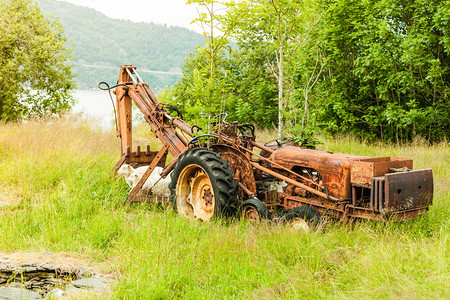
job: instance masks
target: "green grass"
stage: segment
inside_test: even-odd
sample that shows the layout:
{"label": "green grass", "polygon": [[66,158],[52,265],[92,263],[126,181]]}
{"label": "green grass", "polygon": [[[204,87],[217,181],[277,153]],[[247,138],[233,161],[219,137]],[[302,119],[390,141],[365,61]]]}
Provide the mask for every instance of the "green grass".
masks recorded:
{"label": "green grass", "polygon": [[[301,233],[276,225],[253,226],[240,221],[191,222],[174,214],[170,208],[163,209],[147,204],[122,206],[129,189],[123,180],[114,180],[110,175],[110,170],[119,157],[119,141],[113,132],[102,132],[90,128],[86,121],[69,116],[59,120],[0,125],[0,200],[12,203],[8,206],[0,206],[0,251],[5,253],[22,252],[44,252],[67,253],[100,268],[102,272],[114,274],[118,278],[108,298],[119,299],[149,299],[172,298],[202,299],[219,298],[257,299],[328,298],[448,298],[450,278],[448,263],[449,237],[449,151],[447,142],[431,146],[417,140],[413,145],[371,145],[357,142],[349,138],[326,140],[321,149],[344,153],[374,156],[395,156],[412,158],[416,168],[433,168],[435,184],[434,203],[428,215],[420,219],[402,223],[361,222],[350,226],[338,222],[329,225],[325,232]],[[136,132],[147,133],[143,128]]]}

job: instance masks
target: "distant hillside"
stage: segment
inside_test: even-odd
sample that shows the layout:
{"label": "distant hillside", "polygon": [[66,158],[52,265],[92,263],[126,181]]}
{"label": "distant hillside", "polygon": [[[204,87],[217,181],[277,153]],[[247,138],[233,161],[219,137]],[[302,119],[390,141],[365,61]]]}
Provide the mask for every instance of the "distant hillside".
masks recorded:
{"label": "distant hillside", "polygon": [[[161,90],[166,85],[172,85],[179,79],[184,60],[203,40],[201,35],[185,28],[161,25],[150,23],[134,23],[129,21],[112,19],[93,9],[74,5],[66,2],[51,0],[36,0],[44,14],[50,14],[57,17],[62,25],[68,40],[74,44],[73,53],[76,57],[75,68],[79,88],[85,89],[97,87],[98,82],[103,81],[115,83],[118,77],[119,66],[125,64],[137,65],[139,72],[155,91]],[[144,70],[160,71],[162,73],[145,72]]]}

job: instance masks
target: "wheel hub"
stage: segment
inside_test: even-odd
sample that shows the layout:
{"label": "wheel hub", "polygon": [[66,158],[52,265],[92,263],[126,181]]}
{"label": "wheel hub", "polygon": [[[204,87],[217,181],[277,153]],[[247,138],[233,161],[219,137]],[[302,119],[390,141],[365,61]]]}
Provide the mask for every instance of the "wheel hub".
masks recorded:
{"label": "wheel hub", "polygon": [[248,207],[244,207],[243,211],[242,212],[242,218],[256,224],[261,223],[261,218],[256,208],[250,206]]}
{"label": "wheel hub", "polygon": [[300,218],[295,218],[289,222],[289,224],[293,231],[309,233],[311,229],[310,228],[308,224],[304,219]]}
{"label": "wheel hub", "polygon": [[210,178],[200,166],[192,164],[187,166],[182,170],[178,179],[176,188],[177,200],[177,208],[182,215],[192,219],[199,219],[207,221],[214,215],[214,209],[215,205],[214,192]]}
{"label": "wheel hub", "polygon": [[213,194],[211,193],[211,189],[209,188],[205,190],[204,191],[202,198],[204,200],[204,204],[207,205],[211,205],[213,202]]}

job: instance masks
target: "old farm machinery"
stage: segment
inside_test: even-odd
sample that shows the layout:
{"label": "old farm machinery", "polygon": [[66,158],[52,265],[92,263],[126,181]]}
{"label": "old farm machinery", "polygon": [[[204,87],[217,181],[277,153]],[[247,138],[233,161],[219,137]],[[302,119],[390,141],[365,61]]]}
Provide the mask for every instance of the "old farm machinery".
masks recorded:
{"label": "old farm machinery", "polygon": [[[416,218],[427,211],[433,196],[433,178],[431,169],[413,170],[413,160],[391,157],[378,158],[341,154],[301,148],[288,140],[277,140],[262,144],[255,142],[255,127],[250,124],[229,123],[223,120],[215,125],[215,130],[210,134],[193,134],[198,127],[189,125],[179,117],[171,116],[166,105],[159,102],[148,84],[141,79],[134,66],[121,66],[118,84],[113,87],[116,98],[117,135],[121,138],[121,157],[116,165],[117,169],[124,163],[149,167],[147,171],[130,193],[127,202],[139,201],[148,196],[141,189],[147,178],[156,166],[164,167],[161,177],[171,176],[170,191],[170,201],[177,212],[182,216],[204,220],[223,215],[236,215],[256,221],[277,216],[312,220],[321,215],[327,215],[338,219],[355,218],[382,220],[389,218],[400,221]],[[132,151],[132,101],[139,108],[154,134],[164,145],[157,151],[151,151],[148,145],[144,152],[139,146]],[[167,152],[174,159],[166,165]]]}

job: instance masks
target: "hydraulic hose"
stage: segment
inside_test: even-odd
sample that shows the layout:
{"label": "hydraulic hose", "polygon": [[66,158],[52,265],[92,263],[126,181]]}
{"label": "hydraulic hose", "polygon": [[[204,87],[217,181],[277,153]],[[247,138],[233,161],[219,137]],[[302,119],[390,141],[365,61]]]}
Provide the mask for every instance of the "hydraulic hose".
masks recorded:
{"label": "hydraulic hose", "polygon": [[[98,88],[101,90],[108,90],[108,91],[115,88],[119,86],[126,86],[126,84],[117,84],[113,86],[109,86],[109,84],[105,82],[101,82],[98,84]],[[102,88],[101,85],[106,85],[106,88]]]}
{"label": "hydraulic hose", "polygon": [[325,190],[326,196],[328,200],[332,202],[337,203],[348,201],[350,201],[353,199],[351,198],[342,199],[338,200],[335,200],[331,198],[330,198],[329,194],[329,190],[325,187],[323,189]]}

